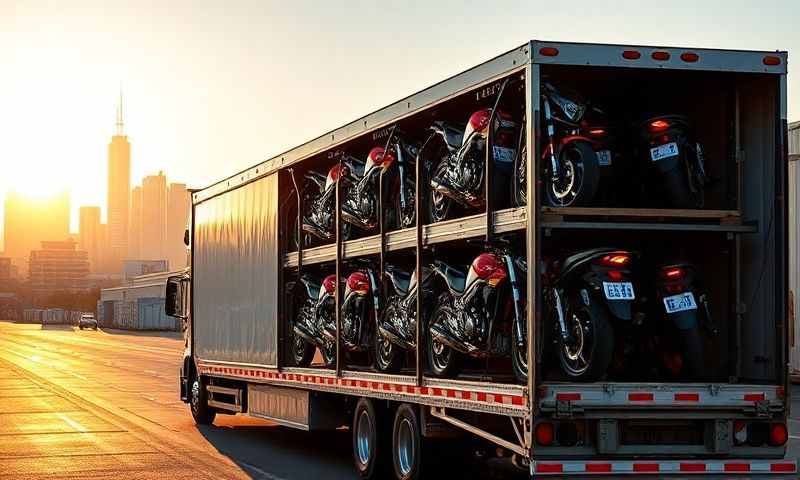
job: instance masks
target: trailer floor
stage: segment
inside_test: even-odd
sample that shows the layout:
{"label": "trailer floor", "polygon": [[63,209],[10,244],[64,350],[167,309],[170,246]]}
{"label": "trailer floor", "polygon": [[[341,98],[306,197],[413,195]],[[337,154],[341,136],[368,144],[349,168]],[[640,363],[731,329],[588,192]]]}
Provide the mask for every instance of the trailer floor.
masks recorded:
{"label": "trailer floor", "polygon": [[[353,478],[349,432],[305,433],[246,418],[219,416],[214,427],[196,428],[185,405],[179,402],[177,378],[183,343],[173,334],[148,334],[82,331],[62,326],[45,327],[0,322],[0,478],[187,478],[344,479]],[[514,474],[497,461],[473,463],[461,461],[446,464],[446,478],[526,478]],[[800,455],[800,386],[794,386],[789,457],[796,458]]]}

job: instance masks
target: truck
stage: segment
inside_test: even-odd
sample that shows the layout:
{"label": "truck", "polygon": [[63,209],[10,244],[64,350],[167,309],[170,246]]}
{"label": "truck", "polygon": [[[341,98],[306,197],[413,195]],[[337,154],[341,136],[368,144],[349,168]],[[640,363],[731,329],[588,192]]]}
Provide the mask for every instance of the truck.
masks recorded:
{"label": "truck", "polygon": [[[212,423],[216,414],[241,414],[308,431],[351,427],[355,468],[362,478],[375,478],[387,468],[401,479],[422,478],[430,445],[464,446],[464,437],[487,447],[534,477],[545,476],[651,474],[797,474],[797,459],[785,459],[789,408],[789,323],[786,52],[555,42],[534,40],[193,193],[191,216],[185,239],[191,257],[185,273],[168,280],[166,312],[185,321],[186,348],[180,376],[181,397],[198,423]],[[622,359],[622,371],[578,379],[564,375],[552,352],[559,347],[552,296],[553,260],[564,250],[621,244],[648,257],[674,251],[691,258],[702,276],[706,295],[690,299],[683,307],[662,305],[660,295],[646,315],[629,316],[630,324],[666,322],[663,311],[705,310],[709,325],[701,340],[702,373],[691,378],[633,371],[625,349],[643,349],[654,341],[652,336],[624,345],[608,359],[610,369]],[[424,287],[416,298],[415,349],[406,350],[402,369],[389,373],[375,370],[370,353],[348,351],[342,336],[347,320],[340,310],[344,297],[337,281],[368,259],[383,277],[389,263],[402,263],[420,273],[430,263],[455,284],[462,280],[438,259],[470,260],[478,247],[493,243],[512,237],[527,265],[514,285],[524,285],[512,301],[523,308],[499,314],[502,321],[516,314],[523,321],[497,334],[499,351],[515,347],[526,367],[520,380],[507,356],[464,356],[461,374],[433,375],[426,347],[431,345]],[[473,111],[486,112],[479,129],[505,121],[518,126],[519,142],[511,152],[516,169],[495,189],[500,174],[499,133],[488,133],[484,140],[484,201],[434,222],[420,204],[434,196],[422,157],[407,164],[416,219],[411,225],[381,220],[373,231],[345,230],[341,213],[346,197],[342,184],[350,156],[362,156],[400,131],[419,138],[440,120],[462,121]],[[643,155],[645,169],[677,153],[667,147],[618,148],[614,155],[585,154],[624,167],[609,180],[605,173],[585,180],[610,185],[611,197],[563,207],[547,199],[553,143],[552,85],[580,91],[589,100],[585,105],[559,100],[568,117],[588,105],[611,116],[632,145],[642,141],[633,113],[651,106],[660,113],[682,113],[695,132],[697,143],[688,143],[700,160],[702,203],[676,208],[662,202],[666,190],[651,189],[632,173]],[[303,276],[329,277],[334,334],[326,362],[320,356],[299,365],[290,347],[296,340],[294,297]],[[297,181],[301,173],[331,190],[332,220],[329,241],[309,240],[303,227],[308,206]],[[398,193],[380,179],[377,212],[399,211]],[[651,134],[669,126],[672,116],[645,124]],[[581,123],[561,144],[584,139]],[[684,356],[665,360],[679,373]],[[522,200],[497,196],[515,188]],[[375,303],[383,304],[387,289],[380,286]],[[461,130],[449,153],[460,152]],[[645,296],[638,283],[631,299]],[[590,293],[578,295],[588,306]],[[448,145],[447,129],[438,127]]]}

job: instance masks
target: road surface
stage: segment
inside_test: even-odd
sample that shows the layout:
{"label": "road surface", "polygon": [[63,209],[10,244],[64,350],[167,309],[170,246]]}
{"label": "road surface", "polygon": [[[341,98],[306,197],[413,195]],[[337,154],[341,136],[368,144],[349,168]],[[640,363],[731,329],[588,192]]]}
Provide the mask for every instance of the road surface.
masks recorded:
{"label": "road surface", "polygon": [[[0,322],[0,478],[115,478],[206,479],[263,478],[268,480],[313,479],[347,479],[355,477],[351,464],[351,439],[348,431],[306,433],[251,419],[219,415],[213,427],[199,427],[194,424],[187,406],[179,401],[178,374],[184,344],[177,334],[149,334],[115,331],[81,331],[72,327],[28,325]],[[463,462],[470,467],[448,468],[447,473],[454,478],[525,478],[505,470]],[[794,388],[794,418],[791,422],[790,457],[797,458],[800,446],[800,389]]]}

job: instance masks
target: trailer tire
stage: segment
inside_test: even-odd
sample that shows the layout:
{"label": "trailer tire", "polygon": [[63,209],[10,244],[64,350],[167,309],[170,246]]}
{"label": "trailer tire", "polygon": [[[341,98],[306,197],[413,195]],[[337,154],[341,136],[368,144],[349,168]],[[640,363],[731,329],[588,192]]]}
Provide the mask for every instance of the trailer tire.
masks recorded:
{"label": "trailer tire", "polygon": [[358,400],[354,413],[352,428],[353,455],[355,467],[360,479],[375,479],[387,477],[390,459],[389,455],[391,443],[391,432],[389,428],[389,420],[384,411],[378,410],[372,400],[363,397]]}
{"label": "trailer tire", "polygon": [[200,375],[193,375],[190,390],[190,407],[193,418],[198,425],[209,425],[213,423],[217,411],[208,405],[208,397],[206,387],[206,383]]}
{"label": "trailer tire", "polygon": [[425,454],[426,446],[422,436],[419,418],[416,408],[409,404],[401,404],[396,411],[392,433],[392,461],[396,478],[400,480],[414,480],[423,478],[423,466],[427,459]]}

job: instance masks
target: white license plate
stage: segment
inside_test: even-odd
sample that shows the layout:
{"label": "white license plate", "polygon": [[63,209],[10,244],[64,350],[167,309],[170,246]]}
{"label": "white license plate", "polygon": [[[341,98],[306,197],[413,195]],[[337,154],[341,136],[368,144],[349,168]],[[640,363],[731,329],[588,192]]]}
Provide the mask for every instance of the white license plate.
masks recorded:
{"label": "white license plate", "polygon": [[688,292],[684,293],[663,298],[665,309],[667,313],[674,313],[689,310],[696,310],[697,306],[692,292]]}
{"label": "white license plate", "polygon": [[670,143],[656,147],[650,149],[650,152],[652,161],[658,161],[670,157],[677,156],[679,153],[678,147],[676,142],[670,142]]}
{"label": "white license plate", "polygon": [[612,152],[609,150],[601,150],[596,152],[597,159],[600,166],[610,166],[612,163]]}
{"label": "white license plate", "polygon": [[611,300],[634,300],[635,298],[634,290],[631,282],[603,282],[603,286],[606,299]]}
{"label": "white license plate", "polygon": [[499,162],[510,163],[514,161],[516,150],[514,149],[503,147],[497,146],[493,146],[494,156],[494,161]]}

